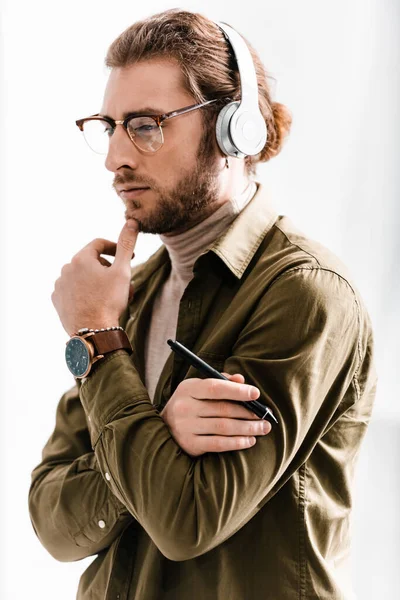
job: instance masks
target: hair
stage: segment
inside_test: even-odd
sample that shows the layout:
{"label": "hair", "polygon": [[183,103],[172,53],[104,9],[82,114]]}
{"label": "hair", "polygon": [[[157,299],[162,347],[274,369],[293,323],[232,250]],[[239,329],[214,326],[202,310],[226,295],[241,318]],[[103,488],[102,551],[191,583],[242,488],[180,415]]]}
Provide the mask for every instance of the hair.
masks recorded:
{"label": "hair", "polygon": [[[197,104],[216,97],[222,100],[240,100],[240,81],[237,64],[234,55],[221,30],[215,23],[200,14],[176,9],[170,9],[135,23],[122,32],[111,44],[106,54],[105,65],[109,68],[123,68],[144,60],[158,58],[174,59],[179,64],[184,77],[185,88],[194,98]],[[259,105],[267,126],[268,136],[265,146],[258,155],[245,157],[247,174],[254,174],[257,162],[266,162],[278,154],[291,127],[292,115],[285,105],[271,101],[271,92],[268,80],[269,76],[256,52],[249,42],[244,38],[251,53],[257,76]],[[214,128],[217,114],[221,108],[221,104],[217,102],[204,109],[203,122],[210,128],[210,122]],[[211,110],[213,118],[209,119]]]}

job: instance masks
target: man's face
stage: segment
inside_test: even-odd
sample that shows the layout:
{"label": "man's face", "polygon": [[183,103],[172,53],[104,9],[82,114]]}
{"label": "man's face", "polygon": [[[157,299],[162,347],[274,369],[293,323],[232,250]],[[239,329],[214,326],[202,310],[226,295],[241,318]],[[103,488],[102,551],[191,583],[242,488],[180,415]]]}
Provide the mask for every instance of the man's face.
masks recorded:
{"label": "man's face", "polygon": [[[163,125],[164,145],[154,153],[142,152],[133,144],[124,128],[118,125],[110,139],[109,150],[106,160],[106,168],[115,174],[113,185],[119,195],[119,190],[142,184],[147,189],[139,191],[129,198],[122,198],[126,208],[125,218],[132,217],[138,221],[140,232],[157,234],[175,234],[188,229],[214,212],[218,206],[219,192],[219,175],[221,171],[221,156],[217,151],[214,133],[209,129],[205,129],[200,111],[208,110],[203,108],[166,120]],[[115,68],[111,71],[105,93],[101,113],[120,121],[125,113],[140,112],[161,114],[195,104],[194,98],[184,89],[182,72],[176,62],[159,58],[141,62],[125,68]]]}

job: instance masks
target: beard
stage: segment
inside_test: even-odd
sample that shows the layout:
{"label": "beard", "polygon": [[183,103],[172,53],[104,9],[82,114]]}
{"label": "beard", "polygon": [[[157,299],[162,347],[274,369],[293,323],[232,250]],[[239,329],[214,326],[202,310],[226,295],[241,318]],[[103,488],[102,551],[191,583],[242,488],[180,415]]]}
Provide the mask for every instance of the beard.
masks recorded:
{"label": "beard", "polygon": [[[157,206],[149,213],[139,218],[130,213],[128,206],[125,212],[125,218],[132,217],[139,223],[139,232],[154,234],[169,234],[173,235],[186,231],[212,214],[216,208],[219,196],[218,191],[218,179],[220,171],[216,157],[214,138],[214,129],[206,126],[204,135],[199,144],[194,167],[184,174],[172,190],[166,190],[161,188],[154,182],[149,179],[128,179],[127,183],[141,183],[150,187],[157,195]],[[136,208],[141,208],[140,200],[133,200],[132,205]]]}

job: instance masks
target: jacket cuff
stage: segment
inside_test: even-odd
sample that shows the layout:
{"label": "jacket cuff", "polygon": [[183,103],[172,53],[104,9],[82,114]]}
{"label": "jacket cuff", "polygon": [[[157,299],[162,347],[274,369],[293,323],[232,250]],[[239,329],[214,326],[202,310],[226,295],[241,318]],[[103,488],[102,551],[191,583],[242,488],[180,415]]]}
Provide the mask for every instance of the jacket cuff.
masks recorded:
{"label": "jacket cuff", "polygon": [[82,383],[79,392],[81,402],[86,414],[91,441],[93,450],[104,428],[120,410],[128,406],[141,405],[141,411],[148,411],[149,407],[156,411],[150,400],[146,389],[128,353],[122,349],[113,352],[103,360],[96,365],[96,369]]}

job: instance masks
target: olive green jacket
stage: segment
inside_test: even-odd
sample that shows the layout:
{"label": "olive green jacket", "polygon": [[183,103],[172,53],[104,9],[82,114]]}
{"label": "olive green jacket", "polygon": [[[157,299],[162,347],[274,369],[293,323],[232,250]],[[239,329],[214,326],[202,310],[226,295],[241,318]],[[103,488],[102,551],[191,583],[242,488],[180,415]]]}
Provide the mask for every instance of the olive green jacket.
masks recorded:
{"label": "olive green jacket", "polygon": [[32,523],[39,540],[54,558],[65,562],[97,555],[80,579],[77,600],[338,600],[351,598],[349,582],[349,518],[352,506],[352,481],[355,462],[369,421],[376,388],[371,325],[367,311],[343,264],[326,248],[302,234],[286,216],[277,216],[262,185],[223,235],[195,261],[194,274],[180,301],[176,338],[221,372],[244,374],[246,382],[261,389],[260,401],[270,406],[280,423],[249,449],[191,457],[178,446],[159,413],[182,380],[201,375],[171,351],[160,377],[152,405],[144,385],[144,343],[155,295],[172,268],[164,245],[145,262],[132,269],[135,296],[120,321],[132,341],[133,355],[119,349],[100,362],[89,377],[62,396],[57,409],[55,428],[43,451],[42,462],[33,470],[28,502]]}

